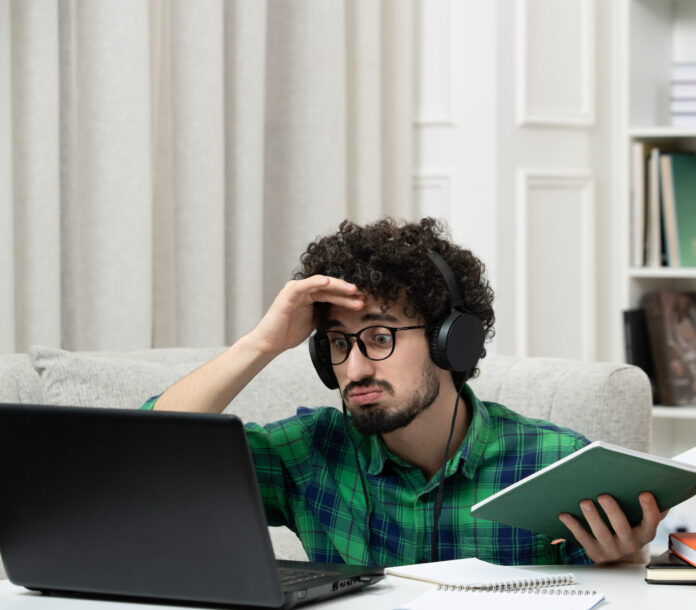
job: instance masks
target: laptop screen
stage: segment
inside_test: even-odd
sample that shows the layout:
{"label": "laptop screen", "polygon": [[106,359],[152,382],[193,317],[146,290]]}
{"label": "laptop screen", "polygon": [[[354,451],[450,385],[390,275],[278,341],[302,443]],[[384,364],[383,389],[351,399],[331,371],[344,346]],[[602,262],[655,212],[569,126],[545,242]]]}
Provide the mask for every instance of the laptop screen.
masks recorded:
{"label": "laptop screen", "polygon": [[0,505],[0,549],[10,581],[30,588],[210,602],[281,606],[283,599],[263,509],[241,421],[233,416],[45,406],[0,405],[0,485],[4,498]]}

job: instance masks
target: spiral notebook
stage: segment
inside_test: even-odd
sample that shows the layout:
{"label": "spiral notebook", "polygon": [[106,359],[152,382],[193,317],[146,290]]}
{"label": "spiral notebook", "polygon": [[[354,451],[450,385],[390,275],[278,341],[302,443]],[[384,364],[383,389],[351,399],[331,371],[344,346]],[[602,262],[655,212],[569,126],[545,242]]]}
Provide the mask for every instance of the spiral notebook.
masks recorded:
{"label": "spiral notebook", "polygon": [[472,608],[479,610],[542,610],[546,609],[581,610],[590,610],[600,605],[605,599],[603,594],[592,591],[564,588],[508,589],[509,590],[476,591],[463,587],[438,586],[394,610],[431,610],[435,608],[442,610]]}
{"label": "spiral notebook", "polygon": [[536,570],[497,565],[474,558],[463,559],[386,568],[385,572],[390,575],[427,582],[438,585],[456,587],[465,587],[471,589],[489,590],[514,589],[555,586],[573,584],[575,580],[573,574],[569,573],[550,575]]}

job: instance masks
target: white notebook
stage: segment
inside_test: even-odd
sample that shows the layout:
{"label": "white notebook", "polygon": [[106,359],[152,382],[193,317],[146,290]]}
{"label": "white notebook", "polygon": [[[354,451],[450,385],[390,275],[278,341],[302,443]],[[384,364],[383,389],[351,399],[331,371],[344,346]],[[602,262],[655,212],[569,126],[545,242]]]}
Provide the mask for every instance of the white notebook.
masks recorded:
{"label": "white notebook", "polygon": [[552,575],[529,569],[496,565],[474,558],[463,559],[386,568],[385,572],[390,575],[413,579],[436,584],[487,590],[512,589],[554,586],[570,584],[575,582],[573,574],[569,573]]}
{"label": "white notebook", "polygon": [[460,610],[469,608],[479,610],[589,610],[595,608],[603,602],[605,598],[603,594],[571,588],[549,588],[488,591],[477,591],[441,586],[430,590],[395,610]]}

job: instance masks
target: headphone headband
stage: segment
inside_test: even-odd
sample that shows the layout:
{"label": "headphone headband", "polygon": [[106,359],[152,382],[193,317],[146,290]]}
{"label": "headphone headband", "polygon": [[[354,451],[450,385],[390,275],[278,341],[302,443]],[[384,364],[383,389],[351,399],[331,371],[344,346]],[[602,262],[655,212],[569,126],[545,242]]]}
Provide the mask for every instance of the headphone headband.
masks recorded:
{"label": "headphone headband", "polygon": [[429,249],[426,254],[437,267],[446,282],[450,295],[451,308],[459,310],[459,308],[463,306],[464,300],[459,283],[455,277],[451,268],[440,254]]}

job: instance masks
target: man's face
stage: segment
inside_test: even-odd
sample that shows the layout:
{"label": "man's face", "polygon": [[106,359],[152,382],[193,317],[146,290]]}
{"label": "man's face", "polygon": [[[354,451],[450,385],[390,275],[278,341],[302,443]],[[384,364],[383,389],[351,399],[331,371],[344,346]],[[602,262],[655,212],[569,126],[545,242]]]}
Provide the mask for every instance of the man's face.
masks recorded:
{"label": "man's face", "polygon": [[[397,331],[394,336],[394,351],[387,359],[377,361],[371,360],[362,353],[355,342],[355,338],[350,338],[351,346],[347,359],[342,363],[333,366],[343,398],[358,430],[364,434],[387,433],[406,426],[433,403],[439,394],[440,384],[438,369],[430,359],[425,328]],[[424,324],[421,320],[408,317],[403,313],[403,303],[381,304],[368,295],[361,311],[354,311],[332,305],[329,311],[327,329],[355,334],[365,327],[376,325],[394,327],[402,327]],[[374,345],[389,340],[389,333],[374,337]],[[361,336],[367,342],[368,331]]]}

